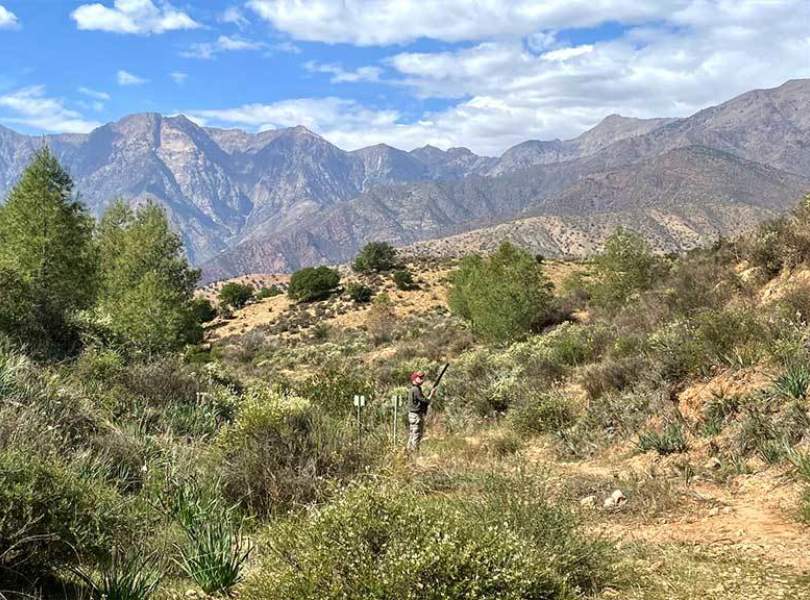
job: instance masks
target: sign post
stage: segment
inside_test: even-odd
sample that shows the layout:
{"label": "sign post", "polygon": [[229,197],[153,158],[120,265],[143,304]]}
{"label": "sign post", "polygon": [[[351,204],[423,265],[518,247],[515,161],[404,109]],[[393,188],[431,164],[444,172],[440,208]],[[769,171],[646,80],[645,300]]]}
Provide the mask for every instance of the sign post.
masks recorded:
{"label": "sign post", "polygon": [[357,412],[358,437],[362,437],[362,410],[366,405],[366,399],[365,395],[354,395],[353,402]]}

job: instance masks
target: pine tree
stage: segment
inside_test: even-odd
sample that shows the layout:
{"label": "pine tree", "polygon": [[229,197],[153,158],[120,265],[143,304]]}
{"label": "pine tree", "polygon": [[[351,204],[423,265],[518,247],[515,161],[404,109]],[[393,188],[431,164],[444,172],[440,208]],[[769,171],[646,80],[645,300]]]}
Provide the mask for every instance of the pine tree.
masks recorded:
{"label": "pine tree", "polygon": [[199,340],[201,329],[192,306],[193,292],[200,273],[190,267],[184,255],[180,238],[171,229],[164,210],[151,202],[135,212],[118,200],[106,212],[99,225],[98,245],[101,255],[101,286],[99,310],[109,318],[113,331],[133,347],[150,352],[167,351]]}
{"label": "pine tree", "polygon": [[[5,307],[18,316],[6,318],[5,322],[16,322],[17,331],[10,332],[18,337],[29,336],[34,329],[41,333],[24,341],[38,350],[64,352],[77,343],[75,332],[69,323],[71,313],[91,306],[95,298],[97,277],[97,255],[92,238],[94,221],[80,202],[74,198],[71,178],[48,149],[44,148],[37,152],[0,210],[0,270],[5,271],[7,280],[16,282],[17,296],[28,306]],[[19,321],[20,315],[25,315],[24,322]]]}

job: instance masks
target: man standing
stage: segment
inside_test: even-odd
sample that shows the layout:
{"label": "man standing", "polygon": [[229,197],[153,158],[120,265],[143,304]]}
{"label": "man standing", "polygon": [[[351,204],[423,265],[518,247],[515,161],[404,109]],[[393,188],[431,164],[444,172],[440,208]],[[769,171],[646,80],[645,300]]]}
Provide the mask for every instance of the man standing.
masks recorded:
{"label": "man standing", "polygon": [[408,416],[409,426],[409,437],[407,447],[407,452],[412,453],[418,451],[424,432],[424,423],[430,401],[432,398],[435,387],[428,396],[425,396],[422,390],[422,384],[424,383],[425,373],[421,371],[416,371],[410,374],[411,386],[409,394],[409,412]]}

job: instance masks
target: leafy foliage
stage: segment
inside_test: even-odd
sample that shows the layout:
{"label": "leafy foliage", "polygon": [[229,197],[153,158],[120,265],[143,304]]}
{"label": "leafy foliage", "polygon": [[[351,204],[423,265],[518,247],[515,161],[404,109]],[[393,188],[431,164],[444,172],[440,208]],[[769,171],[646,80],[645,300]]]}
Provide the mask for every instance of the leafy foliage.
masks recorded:
{"label": "leafy foliage", "polygon": [[453,274],[449,298],[450,308],[456,314],[469,321],[477,334],[494,341],[507,341],[522,337],[543,323],[549,314],[552,297],[550,283],[546,277],[541,266],[532,255],[504,242],[493,255],[485,258],[474,256],[463,259],[457,271]]}
{"label": "leafy foliage", "polygon": [[619,227],[606,241],[603,253],[593,259],[593,282],[590,287],[592,302],[600,306],[615,308],[625,302],[633,293],[649,289],[655,281],[659,271],[659,262],[652,254],[648,243],[639,234]]}
{"label": "leafy foliage", "polygon": [[357,256],[353,264],[353,268],[356,272],[363,273],[367,273],[389,271],[398,265],[396,250],[390,243],[377,241],[366,244],[361,250]]}
{"label": "leafy foliage", "polygon": [[201,329],[192,306],[194,288],[199,277],[199,272],[190,268],[184,255],[180,238],[171,230],[164,210],[151,202],[134,212],[121,201],[113,204],[104,215],[99,226],[99,246],[101,250],[101,291],[98,310],[109,319],[113,331],[127,344],[139,350],[150,352],[159,352],[179,348],[184,344],[199,341]]}
{"label": "leafy foliage", "polygon": [[308,302],[324,299],[333,293],[340,283],[340,276],[337,270],[324,266],[318,267],[309,267],[298,271],[292,275],[288,289],[288,296],[295,301]]}
{"label": "leafy foliage", "polygon": [[248,284],[243,284],[236,282],[228,282],[220,289],[218,296],[218,300],[221,307],[232,307],[238,309],[243,308],[248,301],[254,298],[254,289],[252,285]]}
{"label": "leafy foliage", "polygon": [[605,547],[581,537],[572,514],[555,507],[535,485],[513,481],[501,482],[494,480],[487,485],[481,500],[432,501],[414,490],[381,484],[352,486],[343,497],[309,517],[280,523],[268,532],[272,555],[243,588],[243,598],[296,600],[308,598],[359,600],[369,597],[430,600],[448,598],[517,600],[525,598],[566,599],[575,597],[577,590],[597,590],[604,582]]}
{"label": "leafy foliage", "polygon": [[361,283],[353,282],[347,286],[346,291],[352,301],[359,303],[366,303],[370,301],[374,291],[369,287]]}
{"label": "leafy foliage", "polygon": [[393,274],[393,280],[397,288],[397,289],[405,291],[415,288],[415,283],[411,272],[406,269],[395,270]]}
{"label": "leafy foliage", "polygon": [[256,294],[256,299],[261,300],[277,296],[283,294],[281,287],[276,284],[273,284],[269,287],[264,287],[260,288]]}
{"label": "leafy foliage", "polygon": [[216,309],[208,299],[204,297],[196,297],[191,301],[190,305],[194,320],[199,323],[206,323],[212,321],[217,315]]}

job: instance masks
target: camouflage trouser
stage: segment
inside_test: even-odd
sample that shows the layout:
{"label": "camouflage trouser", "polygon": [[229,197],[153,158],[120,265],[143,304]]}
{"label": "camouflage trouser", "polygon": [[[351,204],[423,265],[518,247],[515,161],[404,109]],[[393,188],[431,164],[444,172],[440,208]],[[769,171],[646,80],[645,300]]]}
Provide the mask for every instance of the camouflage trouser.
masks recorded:
{"label": "camouflage trouser", "polygon": [[424,433],[424,424],[425,416],[415,412],[408,412],[409,432],[409,437],[407,447],[408,452],[414,452],[418,450]]}

